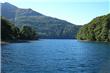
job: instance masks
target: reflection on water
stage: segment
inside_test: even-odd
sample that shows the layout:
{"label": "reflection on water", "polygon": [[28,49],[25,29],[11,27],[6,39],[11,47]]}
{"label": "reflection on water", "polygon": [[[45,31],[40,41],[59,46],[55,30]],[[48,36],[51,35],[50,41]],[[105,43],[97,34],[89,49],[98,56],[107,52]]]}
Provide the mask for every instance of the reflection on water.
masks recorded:
{"label": "reflection on water", "polygon": [[26,43],[13,43],[5,45],[2,45],[2,72],[5,73],[110,73],[110,43],[96,42],[83,42],[75,40],[54,40],[44,39],[46,40],[33,41]]}

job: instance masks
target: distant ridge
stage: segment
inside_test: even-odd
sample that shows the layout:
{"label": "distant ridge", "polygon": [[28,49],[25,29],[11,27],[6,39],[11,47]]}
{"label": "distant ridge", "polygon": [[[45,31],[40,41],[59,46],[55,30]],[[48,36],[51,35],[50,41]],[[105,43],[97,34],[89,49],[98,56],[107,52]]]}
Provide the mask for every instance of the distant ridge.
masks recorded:
{"label": "distant ridge", "polygon": [[6,18],[12,22],[16,24],[16,26],[20,27],[20,28],[25,25],[30,26],[36,29],[36,30],[40,36],[40,38],[52,38],[59,39],[63,39],[68,38],[66,39],[71,39],[76,37],[76,34],[81,26],[79,25],[75,25],[66,21],[59,19],[47,16],[44,15],[31,9],[25,9],[19,8],[11,4],[6,2],[7,3],[1,3],[1,15]]}

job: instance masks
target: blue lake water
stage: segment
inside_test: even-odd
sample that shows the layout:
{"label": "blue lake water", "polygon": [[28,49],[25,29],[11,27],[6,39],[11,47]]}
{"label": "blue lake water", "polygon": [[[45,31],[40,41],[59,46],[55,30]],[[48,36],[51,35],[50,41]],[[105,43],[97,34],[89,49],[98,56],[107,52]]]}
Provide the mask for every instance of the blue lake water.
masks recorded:
{"label": "blue lake water", "polygon": [[88,42],[73,40],[62,40],[52,39],[40,39],[42,40],[26,42],[22,43],[13,43],[2,45],[1,44],[2,52],[2,73],[110,73],[110,43],[98,42]]}

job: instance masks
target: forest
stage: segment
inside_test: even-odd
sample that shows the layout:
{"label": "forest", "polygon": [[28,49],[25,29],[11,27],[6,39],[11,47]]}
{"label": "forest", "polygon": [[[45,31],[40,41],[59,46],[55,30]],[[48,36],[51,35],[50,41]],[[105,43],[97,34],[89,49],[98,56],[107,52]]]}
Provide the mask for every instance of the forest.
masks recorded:
{"label": "forest", "polygon": [[105,15],[101,16],[100,16],[93,19],[90,23],[86,24],[82,27],[81,26],[80,30],[77,35],[77,39],[82,40],[98,41],[110,41],[110,14]]}

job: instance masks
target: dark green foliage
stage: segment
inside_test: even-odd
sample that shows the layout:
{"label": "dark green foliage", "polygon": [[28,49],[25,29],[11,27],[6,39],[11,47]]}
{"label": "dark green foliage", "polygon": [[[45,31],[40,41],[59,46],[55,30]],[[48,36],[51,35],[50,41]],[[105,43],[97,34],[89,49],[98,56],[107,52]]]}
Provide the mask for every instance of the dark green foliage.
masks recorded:
{"label": "dark green foliage", "polygon": [[35,30],[28,26],[24,26],[22,30],[21,29],[21,32],[19,28],[14,26],[14,24],[10,23],[10,22],[3,18],[1,18],[1,39],[2,41],[6,41],[19,40],[30,40],[38,38],[36,34]]}
{"label": "dark green foliage", "polygon": [[1,40],[14,40],[15,38],[15,36],[13,34],[13,30],[11,29],[15,27],[8,21],[3,18],[1,18],[1,32],[2,36],[1,34]]}
{"label": "dark green foliage", "polygon": [[17,27],[13,27],[12,30],[13,34],[16,38],[17,39],[21,38],[20,37],[20,29]]}
{"label": "dark green foliage", "polygon": [[31,39],[36,39],[36,34],[35,29],[34,31],[31,27],[27,26],[23,26],[23,27],[20,33],[21,36],[20,39],[30,40]]}
{"label": "dark green foliage", "polygon": [[97,17],[91,21],[91,22],[87,24],[82,27],[77,35],[77,39],[83,40],[87,40],[96,41],[94,40],[99,41],[110,41],[110,14],[106,15],[103,16]]}

